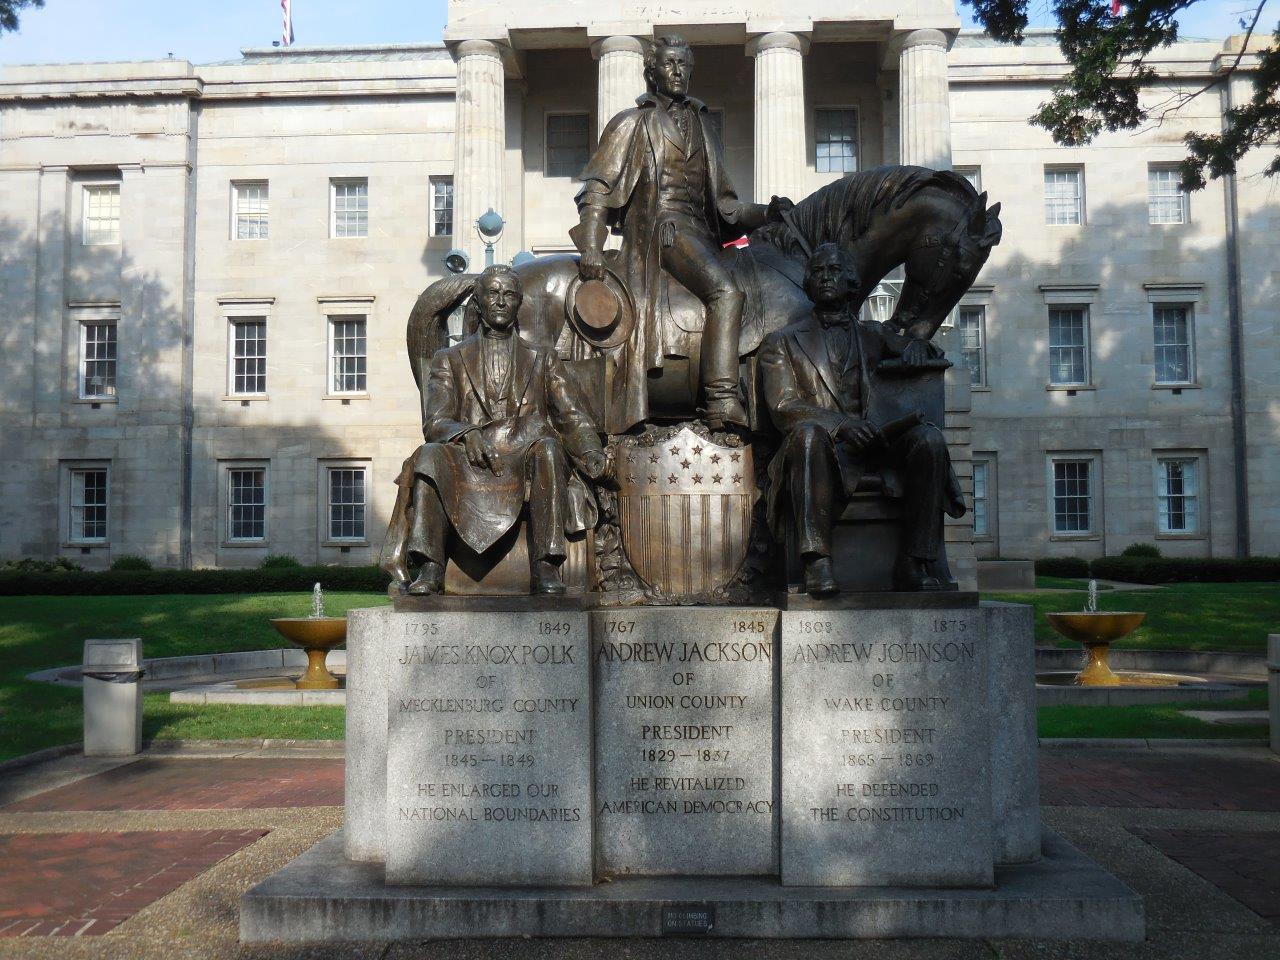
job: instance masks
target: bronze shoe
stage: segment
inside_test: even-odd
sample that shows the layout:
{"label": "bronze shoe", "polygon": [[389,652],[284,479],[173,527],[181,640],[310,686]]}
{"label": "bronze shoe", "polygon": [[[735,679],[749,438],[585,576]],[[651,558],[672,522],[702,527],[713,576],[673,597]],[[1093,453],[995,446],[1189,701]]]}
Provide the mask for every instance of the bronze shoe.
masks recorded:
{"label": "bronze shoe", "polygon": [[815,597],[830,595],[836,593],[839,589],[834,576],[832,561],[829,556],[817,556],[805,563],[805,589],[808,594]]}
{"label": "bronze shoe", "polygon": [[895,563],[894,574],[894,582],[895,590],[913,592],[937,591],[943,589],[938,579],[930,573],[927,562],[913,557],[902,557]]}
{"label": "bronze shoe", "polygon": [[545,560],[537,560],[532,564],[531,589],[532,594],[549,595],[562,595],[566,593],[567,589],[561,575],[560,566]]}
{"label": "bronze shoe", "polygon": [[407,592],[412,595],[427,595],[443,593],[445,574],[444,566],[438,562],[428,560],[422,566],[416,579],[407,587]]}

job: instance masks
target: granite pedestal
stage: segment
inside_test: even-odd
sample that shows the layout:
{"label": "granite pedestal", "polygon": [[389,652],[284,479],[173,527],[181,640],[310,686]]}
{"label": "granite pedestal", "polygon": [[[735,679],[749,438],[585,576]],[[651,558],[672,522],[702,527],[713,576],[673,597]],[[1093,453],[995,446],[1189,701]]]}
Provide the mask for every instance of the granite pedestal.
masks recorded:
{"label": "granite pedestal", "polygon": [[[247,894],[241,907],[244,940],[419,939],[464,936],[644,936],[697,933],[747,937],[1002,937],[1142,939],[1142,903],[1132,892],[1039,824],[1031,610],[955,594],[861,596],[818,602],[788,597],[784,609],[643,607],[582,610],[571,601],[486,600],[468,611],[453,600],[421,600],[349,614],[346,827]],[[515,702],[558,708],[517,711]]]}

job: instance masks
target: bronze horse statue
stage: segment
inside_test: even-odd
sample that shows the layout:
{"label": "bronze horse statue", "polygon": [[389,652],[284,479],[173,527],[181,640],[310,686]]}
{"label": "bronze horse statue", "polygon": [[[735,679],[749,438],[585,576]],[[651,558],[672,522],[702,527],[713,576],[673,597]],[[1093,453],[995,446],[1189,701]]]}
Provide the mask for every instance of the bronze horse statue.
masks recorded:
{"label": "bronze horse statue", "polygon": [[[879,282],[900,265],[905,269],[905,283],[890,324],[922,345],[904,355],[907,362],[920,362],[937,350],[927,343],[973,282],[1001,235],[1000,204],[986,208],[986,197],[957,173],[907,166],[888,166],[848,175],[814,192],[786,213],[783,222],[766,224],[751,233],[747,248],[729,247],[721,253],[747,293],[738,355],[748,361],[766,335],[806,316],[813,307],[802,286],[809,254],[822,243],[837,242],[846,258],[857,309]],[[534,344],[557,349],[570,360],[587,359],[593,350],[570,325],[565,306],[568,292],[578,276],[577,258],[568,254],[537,258],[516,268],[525,292],[518,319],[521,335]],[[650,410],[658,418],[689,418],[696,408],[701,304],[670,278],[666,306],[671,331],[665,367],[649,373]],[[432,283],[419,297],[408,320],[408,352],[420,387],[432,353],[447,343],[447,317],[470,293],[475,274],[462,274]],[[464,330],[474,330],[478,315],[474,304],[467,304]]]}

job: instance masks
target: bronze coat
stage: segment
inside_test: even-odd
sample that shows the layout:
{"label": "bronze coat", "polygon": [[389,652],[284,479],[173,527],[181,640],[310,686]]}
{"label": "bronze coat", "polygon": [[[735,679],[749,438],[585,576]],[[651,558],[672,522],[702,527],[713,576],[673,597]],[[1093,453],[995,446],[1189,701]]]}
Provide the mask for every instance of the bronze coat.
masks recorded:
{"label": "bronze coat", "polygon": [[[517,338],[513,357],[511,386],[506,399],[493,402],[486,396],[479,332],[454,346],[440,350],[432,358],[422,395],[424,444],[416,454],[415,471],[434,482],[451,523],[462,540],[479,554],[492,545],[516,522],[527,496],[525,457],[533,443],[544,438],[560,440],[571,457],[578,458],[589,449],[600,449],[599,439],[574,382],[553,352],[540,350]],[[596,502],[579,476],[571,469],[567,495],[566,532],[578,532],[596,525]],[[470,464],[460,437],[478,427],[497,449],[503,476]]]}
{"label": "bronze coat", "polygon": [[[840,396],[839,377],[831,362],[822,325],[812,316],[766,336],[759,353],[765,402],[779,431],[786,435],[805,422],[820,425],[834,439],[841,424],[850,417],[867,419],[872,409],[874,382],[872,374],[880,360],[898,357],[908,341],[882,324],[853,320],[850,331],[855,334],[861,370],[859,411],[847,412]],[[852,497],[865,473],[873,470],[882,480],[885,495],[897,498],[903,495],[902,479],[894,468],[879,461],[875,450],[855,454],[846,443],[834,443],[845,498]],[[787,475],[787,445],[782,445],[769,464],[768,517],[771,530],[780,531],[779,501]],[[962,504],[959,482],[950,468],[946,498],[954,507]]]}
{"label": "bronze coat", "polygon": [[[618,376],[604,426],[607,433],[617,434],[648,417],[647,372],[660,368],[672,337],[666,332],[670,319],[663,315],[662,276],[657,228],[659,212],[659,177],[668,151],[685,152],[681,136],[654,94],[648,93],[637,99],[637,107],[620,112],[606,125],[598,146],[580,177],[584,184],[575,198],[580,210],[586,206],[606,207],[608,225],[623,238],[619,271],[637,306],[637,325],[631,337],[617,349]],[[724,166],[722,148],[704,104],[693,98],[687,98],[701,127],[701,137],[692,137],[694,150],[706,149],[707,174],[703,194],[705,220],[715,239],[731,240],[764,223],[765,206],[741,202]],[[570,232],[577,241],[580,227]]]}

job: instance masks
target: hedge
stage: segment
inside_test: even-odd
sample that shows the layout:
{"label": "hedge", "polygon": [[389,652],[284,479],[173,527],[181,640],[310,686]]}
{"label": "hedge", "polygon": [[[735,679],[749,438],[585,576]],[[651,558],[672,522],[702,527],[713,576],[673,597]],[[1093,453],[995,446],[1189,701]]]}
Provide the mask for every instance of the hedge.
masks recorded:
{"label": "hedge", "polygon": [[1082,558],[1072,557],[1052,557],[1035,560],[1035,575],[1040,576],[1074,578],[1089,577],[1090,565],[1088,561]]}
{"label": "hedge", "polygon": [[0,596],[61,595],[229,594],[271,592],[310,591],[317,581],[328,591],[384,591],[390,583],[389,577],[375,566],[316,566],[310,567],[259,569],[226,569],[72,572],[53,573],[0,571]]}
{"label": "hedge", "polygon": [[1168,558],[1106,557],[1093,560],[1089,567],[1092,577],[1138,583],[1157,584],[1183,582],[1219,582],[1280,581],[1280,557],[1222,558]]}

